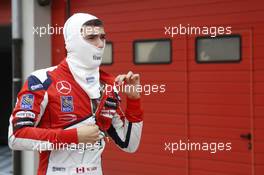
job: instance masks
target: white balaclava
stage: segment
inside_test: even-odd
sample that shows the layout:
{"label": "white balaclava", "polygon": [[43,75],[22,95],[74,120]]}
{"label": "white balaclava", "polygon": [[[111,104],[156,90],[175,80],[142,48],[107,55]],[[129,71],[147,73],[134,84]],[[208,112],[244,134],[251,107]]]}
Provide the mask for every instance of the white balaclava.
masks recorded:
{"label": "white balaclava", "polygon": [[85,22],[98,18],[92,15],[83,13],[76,13],[67,20],[64,26],[64,36],[67,52],[67,56],[66,60],[69,66],[69,68],[75,80],[88,95],[91,99],[100,98],[100,82],[99,67],[101,63],[105,45],[105,42],[103,48],[99,48],[89,43],[82,37],[81,30],[82,27]]}

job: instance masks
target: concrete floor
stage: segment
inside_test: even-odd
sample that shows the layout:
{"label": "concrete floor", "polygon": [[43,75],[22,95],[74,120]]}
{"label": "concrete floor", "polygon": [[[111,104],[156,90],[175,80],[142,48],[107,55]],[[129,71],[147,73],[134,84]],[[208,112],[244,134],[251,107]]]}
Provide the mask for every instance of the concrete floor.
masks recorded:
{"label": "concrete floor", "polygon": [[12,152],[9,148],[8,146],[0,146],[0,175],[12,175]]}

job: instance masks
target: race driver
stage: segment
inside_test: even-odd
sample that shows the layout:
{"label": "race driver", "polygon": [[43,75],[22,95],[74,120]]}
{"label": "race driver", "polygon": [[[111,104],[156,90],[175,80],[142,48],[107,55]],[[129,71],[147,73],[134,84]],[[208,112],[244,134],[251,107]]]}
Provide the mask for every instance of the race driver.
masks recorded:
{"label": "race driver", "polygon": [[[40,158],[38,171],[38,175],[71,175],[80,174],[99,175],[103,174],[101,166],[101,155],[105,146],[105,138],[110,137],[123,151],[130,152],[135,152],[139,146],[143,122],[142,119],[143,114],[140,103],[140,94],[135,91],[129,91],[125,92],[127,96],[127,105],[126,110],[122,110],[120,104],[121,100],[114,85],[125,83],[132,86],[137,86],[140,82],[140,78],[138,74],[134,74],[130,71],[126,74],[119,75],[115,78],[103,71],[99,69],[101,63],[105,45],[105,32],[102,22],[96,17],[92,15],[83,13],[77,13],[70,17],[66,22],[64,26],[64,36],[67,53],[67,57],[57,66],[35,71],[28,77],[22,89],[18,94],[17,101],[10,118],[9,135],[9,147],[15,150],[38,150],[40,153]],[[110,91],[107,87],[113,87]],[[82,145],[82,148],[75,145]]]}

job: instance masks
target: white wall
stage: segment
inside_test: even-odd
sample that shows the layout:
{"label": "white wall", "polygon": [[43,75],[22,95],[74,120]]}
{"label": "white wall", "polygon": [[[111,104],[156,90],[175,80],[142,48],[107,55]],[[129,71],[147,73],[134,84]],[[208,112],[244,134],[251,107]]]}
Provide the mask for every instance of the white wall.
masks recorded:
{"label": "white wall", "polygon": [[[22,78],[24,82],[29,74],[33,71],[41,68],[45,68],[51,66],[51,40],[50,36],[46,35],[41,37],[35,34],[33,36],[33,27],[40,26],[47,26],[47,24],[51,24],[51,10],[50,6],[44,6],[46,7],[39,6],[36,0],[22,0],[22,36],[23,40],[22,53]],[[23,151],[22,156],[22,175],[35,175],[37,170],[38,164],[38,153],[31,151]]]}

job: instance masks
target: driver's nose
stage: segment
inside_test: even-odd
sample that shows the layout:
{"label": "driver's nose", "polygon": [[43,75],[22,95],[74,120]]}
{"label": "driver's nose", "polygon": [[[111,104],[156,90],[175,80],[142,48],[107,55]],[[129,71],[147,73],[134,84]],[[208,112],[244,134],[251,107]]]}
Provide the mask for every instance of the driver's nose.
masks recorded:
{"label": "driver's nose", "polygon": [[104,39],[98,38],[97,44],[96,47],[101,48],[105,47],[104,46]]}

